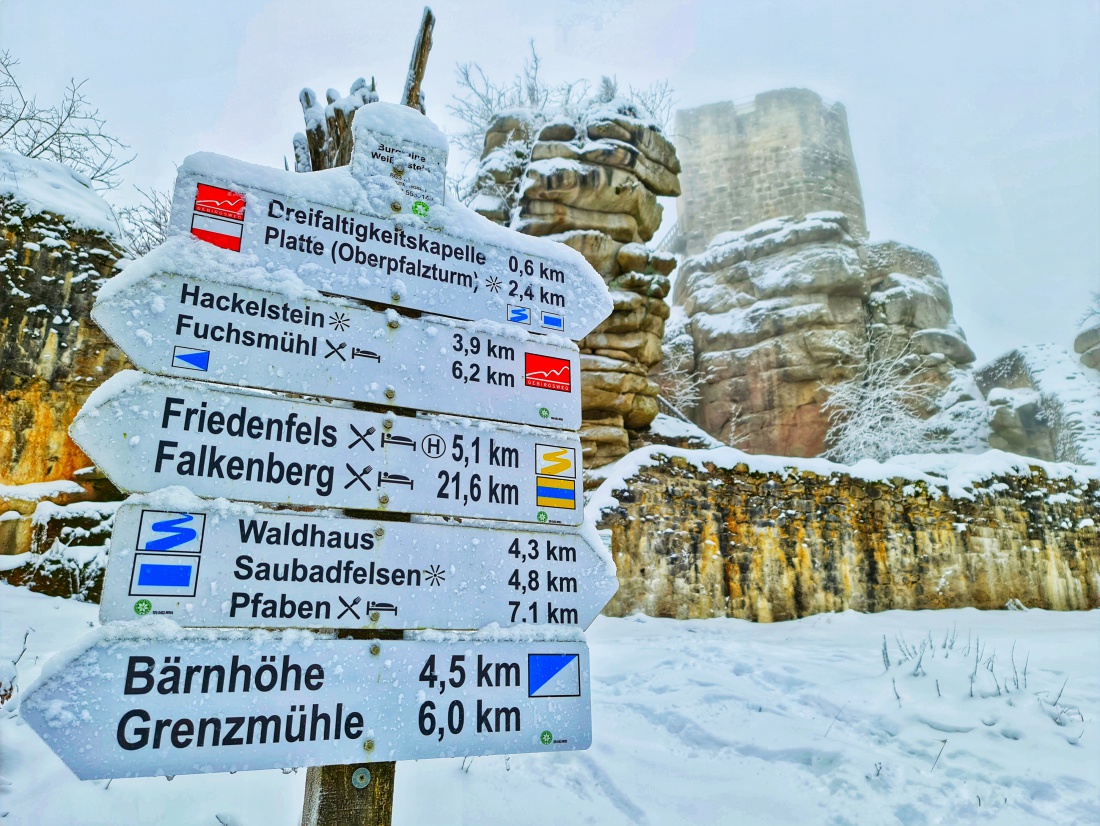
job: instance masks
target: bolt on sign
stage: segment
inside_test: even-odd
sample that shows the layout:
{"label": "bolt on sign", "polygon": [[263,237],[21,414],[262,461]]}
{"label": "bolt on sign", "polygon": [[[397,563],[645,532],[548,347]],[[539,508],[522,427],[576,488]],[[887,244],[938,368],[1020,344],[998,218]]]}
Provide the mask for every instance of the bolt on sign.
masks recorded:
{"label": "bolt on sign", "polygon": [[[304,299],[216,280],[199,267],[176,266],[187,273],[156,274],[123,280],[102,291],[92,311],[92,318],[138,367],[150,373],[393,406],[572,430],[580,426],[580,410],[573,397],[579,392],[579,355],[576,346],[562,337],[535,336],[513,325],[461,322],[437,316],[411,318],[338,299]],[[169,263],[179,242],[170,242],[151,258]],[[131,266],[148,270],[150,259]]]}
{"label": "bolt on sign", "polygon": [[130,620],[150,614],[168,618],[185,627],[245,627],[349,629],[481,628],[492,623],[587,628],[617,589],[614,565],[594,531],[495,524],[491,527],[444,524],[391,522],[257,509],[241,505],[220,509],[198,499],[184,510],[166,510],[164,505],[125,504],[115,513],[112,546],[100,607],[101,621]]}
{"label": "bolt on sign", "polygon": [[435,640],[334,640],[297,632],[221,632],[219,637],[184,632],[169,626],[162,638],[113,635],[109,627],[83,651],[39,681],[21,701],[21,715],[80,779],[151,776],[443,757],[584,749],[591,743],[588,648],[583,641],[482,641],[439,634]]}

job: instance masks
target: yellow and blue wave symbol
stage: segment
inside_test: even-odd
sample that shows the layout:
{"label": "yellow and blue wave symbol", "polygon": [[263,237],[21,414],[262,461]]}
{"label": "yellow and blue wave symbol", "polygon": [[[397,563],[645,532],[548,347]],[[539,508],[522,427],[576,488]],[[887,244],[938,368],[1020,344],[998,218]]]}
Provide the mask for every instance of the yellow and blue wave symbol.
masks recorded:
{"label": "yellow and blue wave symbol", "polygon": [[556,445],[536,444],[536,502],[538,507],[549,507],[567,509],[575,509],[577,500],[576,485],[577,469],[575,448],[563,447]]}

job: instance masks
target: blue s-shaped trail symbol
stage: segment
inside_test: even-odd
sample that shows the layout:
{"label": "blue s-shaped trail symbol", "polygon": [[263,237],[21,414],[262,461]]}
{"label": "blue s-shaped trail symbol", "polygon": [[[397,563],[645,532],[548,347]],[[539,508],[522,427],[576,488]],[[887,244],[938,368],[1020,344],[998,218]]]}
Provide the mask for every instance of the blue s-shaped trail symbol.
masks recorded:
{"label": "blue s-shaped trail symbol", "polygon": [[181,514],[176,518],[164,520],[152,524],[152,530],[170,535],[146,543],[145,550],[162,551],[170,550],[194,540],[197,536],[197,532],[191,528],[182,527],[195,519],[191,514]]}

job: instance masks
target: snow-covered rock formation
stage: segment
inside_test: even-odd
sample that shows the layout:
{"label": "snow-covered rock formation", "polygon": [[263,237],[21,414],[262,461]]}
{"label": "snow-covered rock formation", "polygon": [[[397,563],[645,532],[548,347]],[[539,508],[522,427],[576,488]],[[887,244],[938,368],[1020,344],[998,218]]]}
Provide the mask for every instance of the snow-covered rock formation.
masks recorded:
{"label": "snow-covered rock formation", "polygon": [[584,465],[589,468],[601,467],[629,452],[629,432],[647,427],[657,414],[658,385],[648,376],[661,359],[661,343],[669,308],[665,301],[675,260],[670,254],[650,252],[645,246],[661,223],[662,209],[656,196],[679,195],[679,163],[675,150],[656,124],[630,102],[616,100],[592,105],[576,117],[559,116],[546,122],[527,110],[502,112],[487,130],[476,182],[478,193],[471,206],[482,215],[524,233],[552,238],[579,250],[608,283],[615,303],[612,315],[581,342]]}
{"label": "snow-covered rock formation", "polygon": [[719,234],[702,254],[688,258],[680,267],[672,302],[683,307],[694,348],[694,371],[703,381],[694,419],[708,432],[753,453],[799,456],[818,456],[826,449],[827,416],[822,408],[830,385],[848,378],[869,358],[908,357],[911,371],[936,389],[941,397],[920,413],[930,417],[951,403],[973,402],[976,392],[966,392],[966,368],[975,358],[953,316],[951,300],[939,266],[930,254],[895,242],[863,244],[850,234],[847,218],[838,212],[821,212],[800,220],[779,217],[741,231]]}
{"label": "snow-covered rock formation", "polygon": [[976,370],[977,383],[990,405],[990,446],[1045,460],[1100,465],[1100,375],[1078,364],[1064,348],[1053,344],[1022,346],[1003,355]]}

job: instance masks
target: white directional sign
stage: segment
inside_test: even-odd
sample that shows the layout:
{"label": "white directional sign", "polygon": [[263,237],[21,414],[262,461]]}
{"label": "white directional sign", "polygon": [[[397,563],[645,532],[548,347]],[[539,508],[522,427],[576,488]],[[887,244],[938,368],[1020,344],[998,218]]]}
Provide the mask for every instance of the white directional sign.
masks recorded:
{"label": "white directional sign", "polygon": [[327,171],[319,182],[314,176],[259,167],[226,158],[204,154],[186,159],[176,181],[171,219],[172,234],[189,234],[222,249],[218,257],[257,258],[262,264],[292,269],[305,285],[330,293],[471,320],[492,320],[535,332],[560,334],[579,341],[609,315],[613,305],[603,280],[580,255],[553,241],[522,236],[495,225],[458,203],[432,206],[417,200],[424,215],[406,214],[401,199],[393,202],[401,212],[353,212],[322,199],[334,199],[360,187],[349,168]]}
{"label": "white directional sign", "polygon": [[135,639],[116,629],[104,628],[103,637],[66,664],[58,664],[22,698],[21,716],[81,779],[184,774],[488,754],[563,751],[588,748],[591,741],[588,650],[582,641],[531,642],[332,640],[296,632],[224,632],[221,638],[169,630],[158,640],[155,627],[142,629]]}
{"label": "white directional sign", "polygon": [[575,434],[436,416],[407,417],[357,410],[348,405],[290,399],[274,394],[125,372],[113,377],[91,395],[69,429],[71,437],[120,489],[144,492],[182,484],[197,495],[276,503],[408,512],[569,525],[581,524],[583,482],[580,471],[581,446]]}
{"label": "white directional sign", "polygon": [[490,624],[587,627],[617,590],[616,570],[594,531],[535,530],[526,526],[495,524],[493,528],[367,520],[260,510],[240,505],[224,507],[198,502],[198,507],[170,510],[143,504],[124,504],[115,515],[110,558],[101,600],[100,617],[103,622],[153,615],[167,617],[183,626],[339,628],[348,629],[480,628]]}
{"label": "white directional sign", "polygon": [[577,347],[561,337],[536,336],[502,324],[461,322],[430,316],[411,319],[344,301],[299,299],[194,275],[156,274],[104,292],[92,310],[92,318],[138,367],[153,373],[513,422],[576,430],[580,425],[580,373]]}

